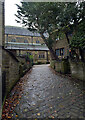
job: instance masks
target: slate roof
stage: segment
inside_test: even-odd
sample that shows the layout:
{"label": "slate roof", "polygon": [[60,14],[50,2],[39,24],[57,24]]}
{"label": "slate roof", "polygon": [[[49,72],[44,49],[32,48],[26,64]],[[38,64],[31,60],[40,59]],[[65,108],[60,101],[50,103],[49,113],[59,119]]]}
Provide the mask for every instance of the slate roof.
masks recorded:
{"label": "slate roof", "polygon": [[38,37],[36,36],[40,37],[40,34],[35,32],[36,33],[34,33],[30,31],[25,28],[13,26],[5,26],[5,34],[17,35],[30,36],[34,36]]}

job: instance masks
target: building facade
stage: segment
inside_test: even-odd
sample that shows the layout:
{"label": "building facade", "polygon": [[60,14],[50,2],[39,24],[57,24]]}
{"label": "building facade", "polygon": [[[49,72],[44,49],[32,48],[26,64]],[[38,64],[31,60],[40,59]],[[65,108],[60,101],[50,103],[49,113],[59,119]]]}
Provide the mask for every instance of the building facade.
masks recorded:
{"label": "building facade", "polygon": [[61,37],[63,38],[59,38],[59,36],[57,40],[56,38],[56,43],[54,45],[55,52],[58,57],[58,58],[62,59],[63,58],[67,58],[65,57],[69,56],[69,45],[65,36]]}
{"label": "building facade", "polygon": [[[36,45],[40,46],[44,45],[45,47],[45,44],[39,33],[35,33],[31,32],[25,28],[10,26],[6,26],[5,29],[5,43],[8,44],[14,43],[15,44],[23,45],[25,46],[26,45],[31,45],[29,44],[33,45],[38,46]],[[39,63],[44,63],[49,62],[50,58],[50,55],[48,50],[28,50],[24,49],[26,50],[19,50],[21,49],[17,50],[17,56],[18,56],[29,54],[33,56],[33,59],[34,63],[41,62]]]}

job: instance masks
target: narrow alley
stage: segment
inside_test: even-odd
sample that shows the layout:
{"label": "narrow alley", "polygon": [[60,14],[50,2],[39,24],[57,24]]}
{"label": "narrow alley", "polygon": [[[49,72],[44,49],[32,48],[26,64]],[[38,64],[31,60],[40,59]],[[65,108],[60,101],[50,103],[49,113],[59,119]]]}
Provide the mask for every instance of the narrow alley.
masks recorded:
{"label": "narrow alley", "polygon": [[[85,116],[84,111],[84,95],[85,91],[83,89],[83,83],[79,84],[81,83],[76,82],[69,77],[64,75],[61,75],[57,73],[55,73],[49,65],[34,65],[32,69],[32,70],[24,75],[11,92],[7,99],[6,100],[5,106],[3,112],[4,113],[10,117],[8,118],[14,118],[14,120],[17,120],[23,118],[23,120],[25,119],[32,118],[79,118],[84,119]],[[6,113],[7,109],[9,109],[9,113]],[[7,117],[3,115],[3,119]]]}

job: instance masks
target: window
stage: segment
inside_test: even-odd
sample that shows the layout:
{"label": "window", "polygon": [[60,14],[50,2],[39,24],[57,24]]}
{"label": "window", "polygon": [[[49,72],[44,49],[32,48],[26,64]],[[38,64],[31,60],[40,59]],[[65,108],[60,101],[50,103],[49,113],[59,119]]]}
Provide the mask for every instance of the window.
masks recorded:
{"label": "window", "polygon": [[61,49],[56,49],[56,55],[59,56],[63,56],[64,54],[64,48],[59,48]]}
{"label": "window", "polygon": [[40,57],[38,58],[44,58],[46,57],[42,54],[38,56]]}
{"label": "window", "polygon": [[56,50],[56,55],[59,56],[60,55],[59,52],[61,50],[57,49]]}
{"label": "window", "polygon": [[24,40],[24,43],[28,43],[28,41],[26,40]]}
{"label": "window", "polygon": [[40,41],[36,41],[36,43],[40,43]]}
{"label": "window", "polygon": [[60,56],[63,56],[64,54],[64,48],[61,48],[60,51]]}
{"label": "window", "polygon": [[44,54],[43,57],[44,58],[45,58]]}
{"label": "window", "polygon": [[16,39],[12,39],[11,42],[16,42]]}
{"label": "window", "polygon": [[39,59],[41,57],[39,54]]}

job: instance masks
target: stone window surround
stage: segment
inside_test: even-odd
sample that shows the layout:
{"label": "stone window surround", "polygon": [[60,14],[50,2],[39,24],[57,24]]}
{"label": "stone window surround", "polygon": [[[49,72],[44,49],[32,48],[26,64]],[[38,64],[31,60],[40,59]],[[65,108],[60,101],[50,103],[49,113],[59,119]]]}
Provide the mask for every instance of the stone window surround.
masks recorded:
{"label": "stone window surround", "polygon": [[60,56],[64,56],[64,52],[65,48],[59,48],[54,51],[57,52],[56,56],[57,55]]}

